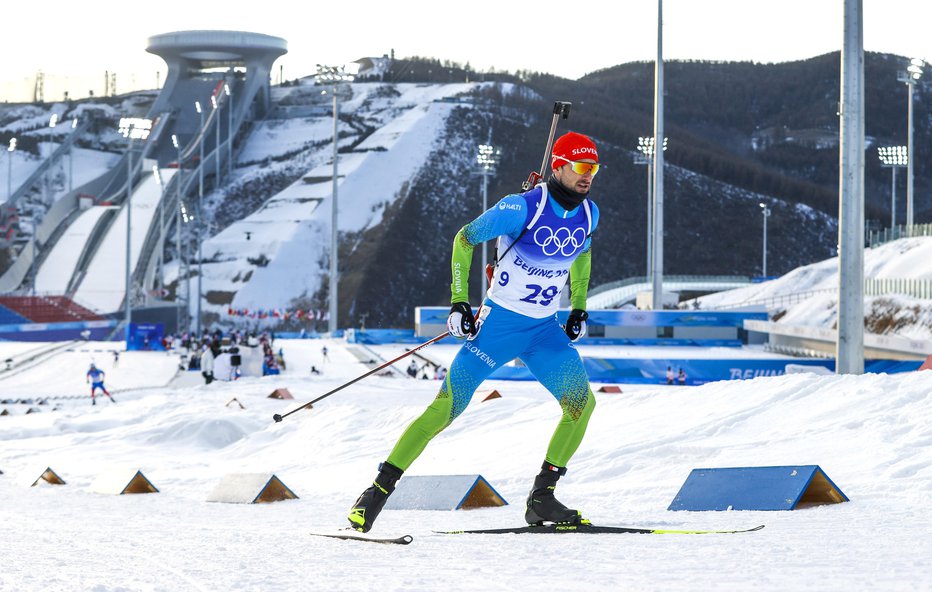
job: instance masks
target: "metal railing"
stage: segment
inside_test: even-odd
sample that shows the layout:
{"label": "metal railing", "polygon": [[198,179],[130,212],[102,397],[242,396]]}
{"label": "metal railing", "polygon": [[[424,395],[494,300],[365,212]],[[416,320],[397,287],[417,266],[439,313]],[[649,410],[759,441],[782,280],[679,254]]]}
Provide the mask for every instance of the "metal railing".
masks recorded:
{"label": "metal railing", "polygon": [[868,243],[870,249],[892,241],[904,238],[932,236],[932,224],[921,224],[911,226],[899,225],[892,228],[886,228],[882,230],[869,232]]}
{"label": "metal railing", "polygon": [[[712,283],[729,283],[750,284],[751,280],[748,276],[706,275],[672,275],[663,277],[664,282],[701,283],[701,284]],[[652,279],[645,276],[635,276],[624,279],[599,285],[588,292],[588,296],[591,297],[610,290],[621,288],[637,284],[647,283],[651,283]]]}
{"label": "metal railing", "polygon": [[883,278],[865,279],[864,294],[867,296],[882,296],[894,294],[910,296],[915,298],[924,299],[932,299],[932,280],[926,279]]}
{"label": "metal railing", "polygon": [[769,310],[801,302],[819,294],[832,293],[837,293],[837,288],[826,288],[823,289],[777,295],[733,303],[707,307],[703,307],[704,310],[725,310],[755,306],[761,306]]}

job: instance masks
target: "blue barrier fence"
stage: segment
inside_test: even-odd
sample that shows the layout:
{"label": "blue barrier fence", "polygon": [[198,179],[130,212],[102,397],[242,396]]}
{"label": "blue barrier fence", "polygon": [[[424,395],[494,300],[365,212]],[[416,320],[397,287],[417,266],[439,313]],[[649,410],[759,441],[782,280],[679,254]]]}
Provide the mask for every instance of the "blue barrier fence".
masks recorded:
{"label": "blue barrier fence", "polygon": [[[592,325],[654,327],[658,326],[673,327],[743,327],[744,320],[768,320],[767,312],[666,310],[662,311],[636,310],[593,309],[589,311],[588,323]],[[420,324],[433,325],[446,325],[450,307],[417,307],[416,312],[416,322]],[[556,315],[560,323],[565,323],[570,310],[559,310]]]}
{"label": "blue barrier fence", "polygon": [[[676,376],[681,368],[686,374],[686,385],[697,385],[715,381],[749,379],[764,376],[777,376],[785,374],[787,365],[821,367],[834,372],[835,360],[791,359],[784,360],[764,359],[664,359],[636,359],[582,358],[591,382],[602,383],[652,384],[665,384],[668,366]],[[865,373],[894,373],[914,371],[922,364],[918,361],[870,360],[865,362]],[[529,370],[523,366],[501,366],[494,371],[490,378],[501,380],[535,380]]]}
{"label": "blue barrier fence", "polygon": [[95,340],[105,340],[117,324],[116,320],[103,320],[99,321],[70,322],[56,323],[36,323],[0,325],[0,340],[9,341],[36,341],[45,342],[64,341],[85,338],[84,332],[87,331],[87,338]]}

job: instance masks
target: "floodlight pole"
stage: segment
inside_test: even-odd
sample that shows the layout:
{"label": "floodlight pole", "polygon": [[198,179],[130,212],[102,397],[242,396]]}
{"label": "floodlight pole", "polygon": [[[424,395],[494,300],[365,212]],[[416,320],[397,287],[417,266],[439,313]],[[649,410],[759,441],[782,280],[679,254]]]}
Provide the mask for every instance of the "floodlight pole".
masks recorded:
{"label": "floodlight pole", "polygon": [[8,153],[8,199],[8,203],[12,196],[12,162],[13,154],[15,151],[17,142],[16,138],[11,138],[7,149]]}
{"label": "floodlight pole", "polygon": [[910,75],[907,79],[908,101],[908,116],[907,153],[908,157],[907,166],[907,187],[906,210],[906,221],[907,233],[914,222],[914,168],[913,164],[914,160],[914,132],[913,119],[914,115],[913,100],[915,80]]}
{"label": "floodlight pole", "polygon": [[127,191],[125,203],[127,215],[126,229],[125,294],[125,336],[128,344],[131,336],[132,305],[131,280],[131,203],[133,174],[132,159],[132,152],[134,139],[130,136],[127,154]]}
{"label": "floodlight pole", "polygon": [[221,133],[219,101],[218,97],[215,95],[211,98],[213,106],[213,114],[214,124],[216,128],[215,165],[215,190],[219,189],[220,183],[220,172],[221,168],[220,159]]}
{"label": "floodlight pole", "polygon": [[[480,302],[483,301],[488,290],[488,280],[486,270],[488,263],[488,258],[487,241],[483,241],[481,253],[482,260],[481,271],[481,283]],[[482,178],[482,214],[488,209],[488,172],[484,167],[481,174]]]}
{"label": "floodlight pole", "polygon": [[36,296],[37,270],[36,264],[37,250],[37,232],[38,226],[37,219],[33,216],[32,223],[32,228],[33,236],[31,241],[32,245],[31,251],[32,257],[31,265],[32,271],[32,288],[31,295]]}
{"label": "floodlight pole", "polygon": [[836,346],[836,373],[841,374],[864,374],[864,306],[863,302],[864,282],[864,64],[863,37],[863,0],[844,0],[844,40],[841,55],[841,97],[840,154],[839,275],[838,334]]}
{"label": "floodlight pole", "polygon": [[762,210],[763,224],[762,262],[762,278],[767,278],[767,233],[768,219],[771,214],[771,210],[763,203],[759,203]]}
{"label": "floodlight pole", "polygon": [[[68,188],[69,194],[73,189],[73,166],[75,143],[73,138],[70,144],[69,155],[69,183]],[[79,120],[75,117],[72,121],[72,130],[76,129]]]}
{"label": "floodlight pole", "polygon": [[906,167],[908,162],[907,146],[883,146],[878,148],[878,155],[881,161],[881,168],[892,168],[891,191],[891,220],[890,224],[891,236],[895,236],[896,216],[896,169]]}
{"label": "floodlight pole", "polygon": [[338,310],[338,186],[338,133],[339,107],[336,81],[333,86],[333,161],[332,170],[331,235],[330,282],[329,316],[328,329],[332,337],[338,328],[337,318]]}
{"label": "floodlight pole", "polygon": [[664,154],[662,149],[655,148],[662,145],[664,134],[664,102],[663,98],[664,90],[662,44],[663,35],[662,20],[662,0],[658,0],[657,5],[658,10],[657,31],[657,53],[655,67],[654,141],[654,164],[653,235],[654,247],[652,251],[653,261],[651,266],[652,272],[652,310],[663,310],[663,190]]}
{"label": "floodlight pole", "polygon": [[224,84],[224,90],[228,98],[228,104],[227,108],[228,112],[228,136],[227,140],[228,148],[228,182],[232,175],[233,165],[233,94],[229,84]]}
{"label": "floodlight pole", "polygon": [[[478,149],[477,160],[479,167],[477,174],[482,175],[482,214],[488,209],[488,177],[494,174],[500,157],[500,151],[491,145],[491,133],[490,131],[488,144],[481,144]],[[488,258],[487,241],[482,243],[481,299],[485,299],[485,295],[488,290],[488,278],[485,271],[488,264]]]}
{"label": "floodlight pole", "polygon": [[203,274],[202,263],[203,258],[202,243],[203,211],[204,175],[204,141],[205,137],[204,122],[204,112],[198,100],[195,104],[196,109],[200,116],[199,147],[199,161],[198,165],[199,175],[198,204],[197,211],[196,232],[198,247],[198,282],[196,312],[196,338],[199,342],[201,334],[201,310]]}
{"label": "floodlight pole", "polygon": [[652,282],[653,248],[653,173],[654,167],[652,163],[652,159],[648,156],[646,165],[647,169],[647,247],[646,276]]}
{"label": "floodlight pole", "polygon": [[176,291],[176,333],[181,330],[182,317],[180,292],[181,284],[181,263],[182,263],[181,250],[182,214],[181,216],[182,193],[183,176],[182,156],[180,143],[176,135],[173,134],[171,138],[177,154],[177,163],[178,171],[176,177],[176,198],[177,203],[176,208],[176,252],[178,267],[177,277],[178,279]]}
{"label": "floodlight pole", "polygon": [[891,219],[890,223],[891,233],[894,232],[896,221],[896,167],[891,167]]}

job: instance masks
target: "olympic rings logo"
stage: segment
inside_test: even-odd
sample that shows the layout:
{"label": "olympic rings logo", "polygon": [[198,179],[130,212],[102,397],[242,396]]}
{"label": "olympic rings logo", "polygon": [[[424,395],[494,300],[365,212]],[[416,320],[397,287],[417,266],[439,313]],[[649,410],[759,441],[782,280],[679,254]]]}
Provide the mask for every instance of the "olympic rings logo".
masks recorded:
{"label": "olympic rings logo", "polygon": [[547,226],[541,226],[535,230],[534,236],[534,240],[537,245],[541,247],[544,255],[548,256],[552,256],[558,253],[565,257],[568,257],[577,251],[584,243],[586,239],[586,232],[584,228],[579,227],[572,231],[565,227],[560,227],[555,231],[551,228]]}

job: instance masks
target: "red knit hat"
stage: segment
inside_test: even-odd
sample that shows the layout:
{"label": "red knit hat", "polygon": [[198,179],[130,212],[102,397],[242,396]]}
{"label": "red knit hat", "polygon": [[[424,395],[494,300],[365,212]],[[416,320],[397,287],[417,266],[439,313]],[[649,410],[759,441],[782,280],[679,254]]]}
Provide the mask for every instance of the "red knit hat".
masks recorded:
{"label": "red knit hat", "polygon": [[558,138],[554,143],[551,161],[551,168],[556,169],[564,165],[569,161],[578,161],[586,159],[591,159],[598,163],[598,155],[595,143],[588,136],[573,132],[569,132]]}

